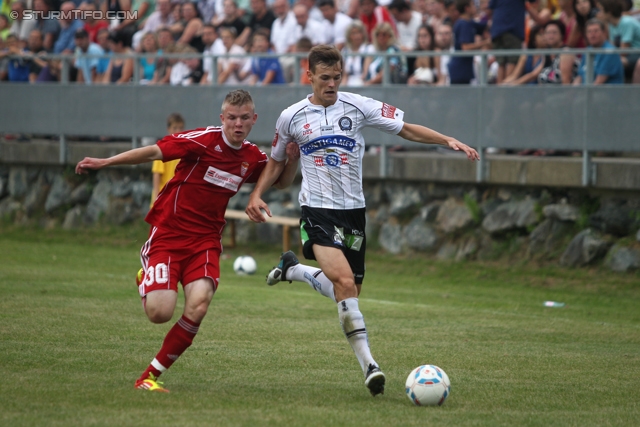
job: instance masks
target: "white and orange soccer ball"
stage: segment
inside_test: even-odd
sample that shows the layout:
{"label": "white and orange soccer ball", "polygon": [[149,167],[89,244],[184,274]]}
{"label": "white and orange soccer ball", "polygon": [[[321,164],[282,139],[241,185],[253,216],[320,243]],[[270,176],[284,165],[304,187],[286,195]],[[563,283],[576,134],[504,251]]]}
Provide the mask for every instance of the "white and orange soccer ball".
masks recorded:
{"label": "white and orange soccer ball", "polygon": [[239,275],[251,275],[255,273],[257,269],[257,264],[255,260],[250,256],[240,256],[235,259],[233,266],[235,272]]}
{"label": "white and orange soccer ball", "polygon": [[451,385],[448,375],[440,368],[434,365],[423,365],[414,369],[409,375],[406,381],[405,391],[409,399],[417,406],[438,406],[442,405],[450,394]]}

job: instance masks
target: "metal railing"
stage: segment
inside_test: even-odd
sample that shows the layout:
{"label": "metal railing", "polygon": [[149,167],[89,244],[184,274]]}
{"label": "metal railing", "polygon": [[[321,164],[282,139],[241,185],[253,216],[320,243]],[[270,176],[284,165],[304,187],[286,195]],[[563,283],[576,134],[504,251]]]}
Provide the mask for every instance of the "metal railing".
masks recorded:
{"label": "metal railing", "polygon": [[[488,166],[485,148],[490,147],[521,149],[526,148],[552,148],[582,152],[583,173],[582,182],[587,187],[592,181],[592,151],[640,151],[640,122],[640,85],[593,85],[593,61],[596,54],[640,53],[640,49],[537,49],[527,50],[433,52],[420,51],[374,54],[384,58],[384,78],[381,84],[362,88],[349,87],[348,90],[395,104],[406,111],[407,121],[422,123],[462,140],[477,148],[481,155],[476,170],[477,182],[485,181]],[[83,130],[78,135],[103,136],[106,128],[127,127],[133,147],[138,147],[139,137],[150,134],[147,122],[153,121],[157,130],[167,117],[156,101],[177,94],[190,101],[187,108],[219,108],[222,93],[232,86],[217,84],[217,61],[222,58],[293,57],[295,61],[293,83],[286,85],[269,85],[251,89],[260,116],[267,118],[267,125],[262,118],[251,137],[259,132],[258,142],[269,142],[278,113],[310,92],[300,82],[300,61],[306,53],[281,55],[266,54],[256,55],[165,54],[160,57],[176,59],[194,58],[209,59],[212,63],[213,78],[208,90],[192,88],[145,87],[140,84],[140,68],[135,66],[132,82],[124,85],[110,85],[108,92],[98,87],[82,89],[82,94],[77,93],[83,85],[69,82],[69,72],[72,61],[100,57],[146,59],[150,54],[114,55],[47,55],[42,58],[62,61],[61,83],[52,85],[22,85],[0,84],[0,99],[18,99],[18,103],[0,103],[0,132],[59,134],[60,162],[66,163],[67,137],[77,127]],[[490,85],[487,80],[487,66],[490,57],[526,55],[560,55],[564,54],[585,55],[587,82],[579,86],[544,85],[510,86]],[[390,83],[390,59],[401,55],[409,57],[458,56],[480,56],[480,66],[476,86],[458,85],[454,87],[410,86]],[[577,123],[577,127],[566,135],[567,140],[544,140],[552,136],[544,129],[563,130],[543,122],[529,130],[521,129],[523,121],[497,120],[493,127],[488,121],[501,118],[492,110],[498,108],[497,102],[502,102],[506,113],[513,114],[508,108],[525,102],[542,104],[539,110],[551,116],[566,114],[565,121]],[[122,117],[102,117],[85,116],[80,119],[63,111],[70,108],[67,104],[82,100],[81,96],[90,97],[87,105],[109,104],[102,109],[128,111],[133,125],[123,126]],[[57,98],[58,110],[46,110],[45,114],[57,114],[50,126],[38,125],[38,132],[31,131],[35,122],[24,118],[24,114],[37,114],[44,99]],[[388,174],[388,146],[405,144],[402,140],[379,134],[373,138],[367,137],[368,142],[381,145],[379,176],[385,178]],[[611,139],[606,131],[594,124],[599,120],[605,120],[604,127],[624,123],[623,129]],[[190,124],[195,122],[202,126],[202,115],[197,111],[185,111]],[[559,99],[552,102],[538,97],[553,98],[557,92]],[[534,110],[522,110],[521,115],[536,114]],[[94,121],[95,128],[84,125],[87,120]],[[460,122],[450,118],[460,111]],[[441,105],[426,104],[431,99],[437,100]],[[520,136],[514,139],[508,135],[519,132]],[[150,110],[144,115],[139,113],[141,108]],[[120,105],[117,96],[127,98]],[[533,145],[532,141],[541,143],[539,147]]]}
{"label": "metal railing", "polygon": [[[596,54],[640,54],[640,49],[636,48],[594,49],[589,48],[575,49],[565,48],[563,49],[481,50],[473,51],[422,51],[398,52],[392,53],[386,52],[363,54],[344,54],[343,57],[383,57],[383,79],[380,86],[387,86],[392,85],[390,78],[390,59],[398,57],[416,58],[421,57],[478,57],[480,61],[476,83],[479,87],[488,85],[487,74],[490,57],[546,55],[586,55],[585,72],[588,81],[583,84],[593,85],[593,61]],[[295,64],[292,85],[300,86],[300,60],[307,58],[307,53],[267,54],[257,54],[251,53],[227,55],[214,55],[210,53],[166,53],[158,54],[140,53],[120,54],[107,53],[99,55],[91,54],[53,54],[39,55],[38,58],[47,61],[54,60],[61,61],[61,70],[60,83],[66,84],[70,83],[69,72],[71,63],[77,60],[100,59],[133,59],[136,63],[143,58],[154,57],[180,60],[194,58],[211,61],[212,65],[211,69],[213,74],[212,85],[217,86],[217,64],[219,59],[286,58],[294,58]],[[135,85],[140,84],[140,68],[135,66],[130,84]],[[9,56],[7,58],[22,58],[29,59],[29,57]]]}

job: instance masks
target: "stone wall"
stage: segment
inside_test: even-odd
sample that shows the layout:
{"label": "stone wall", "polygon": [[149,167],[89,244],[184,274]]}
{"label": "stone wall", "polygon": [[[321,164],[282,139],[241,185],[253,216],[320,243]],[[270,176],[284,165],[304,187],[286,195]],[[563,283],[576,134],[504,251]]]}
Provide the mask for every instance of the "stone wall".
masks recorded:
{"label": "stone wall", "polygon": [[[614,271],[632,271],[640,268],[640,192],[602,191],[597,190],[465,184],[440,184],[410,181],[366,179],[364,185],[368,208],[367,234],[370,247],[378,246],[391,253],[422,253],[429,257],[458,261],[470,259],[487,260],[506,257],[537,262],[556,262],[568,267],[580,267],[602,262]],[[151,190],[151,175],[148,166],[109,169],[83,176],[75,175],[72,167],[20,165],[12,166],[0,164],[0,217],[6,222],[72,229],[87,227],[100,223],[123,224],[142,219],[149,209]],[[280,226],[239,221],[237,225],[237,239],[241,244],[256,241],[279,245],[282,237]],[[272,190],[264,196],[273,214],[296,217],[300,213],[297,198],[299,183],[284,191]],[[244,210],[252,187],[246,186],[230,201],[229,208]]]}

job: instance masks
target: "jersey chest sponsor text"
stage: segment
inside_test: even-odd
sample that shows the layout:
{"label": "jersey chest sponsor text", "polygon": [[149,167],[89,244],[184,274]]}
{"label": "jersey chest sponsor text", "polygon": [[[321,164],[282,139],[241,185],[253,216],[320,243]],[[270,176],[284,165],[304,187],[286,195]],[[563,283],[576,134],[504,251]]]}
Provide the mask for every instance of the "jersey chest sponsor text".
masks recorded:
{"label": "jersey chest sponsor text", "polygon": [[300,150],[304,155],[308,155],[319,150],[330,148],[340,148],[348,151],[353,152],[356,146],[356,140],[342,135],[333,135],[329,136],[321,136],[301,145]]}
{"label": "jersey chest sponsor text", "polygon": [[215,185],[237,192],[239,188],[242,183],[242,178],[225,171],[223,171],[212,166],[209,166],[203,178],[206,181]]}

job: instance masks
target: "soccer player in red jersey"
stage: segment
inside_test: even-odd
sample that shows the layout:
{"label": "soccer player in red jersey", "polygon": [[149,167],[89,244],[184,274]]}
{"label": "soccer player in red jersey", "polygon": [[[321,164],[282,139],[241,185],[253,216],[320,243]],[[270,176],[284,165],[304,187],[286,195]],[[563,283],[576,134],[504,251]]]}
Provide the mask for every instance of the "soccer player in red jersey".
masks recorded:
{"label": "soccer player in red jersey", "polygon": [[[151,227],[149,238],[140,251],[143,273],[139,289],[145,312],[152,323],[166,323],[172,318],[177,301],[177,282],[183,283],[185,302],[183,316],[167,334],[159,352],[135,384],[136,388],[154,391],[168,392],[157,380],[192,343],[219,283],[219,257],[221,253],[221,236],[225,223],[224,217],[228,201],[246,181],[255,184],[268,161],[268,156],[256,146],[245,140],[257,120],[251,95],[242,89],[229,92],[222,105],[221,127],[210,126],[167,136],[154,145],[130,150],[106,159],[85,158],[76,165],[76,173],[81,174],[109,166],[138,164],[155,160],[166,161],[180,159],[173,178],[162,190],[146,218]],[[292,183],[297,170],[299,150],[289,150],[289,160],[275,187],[284,189]]]}

